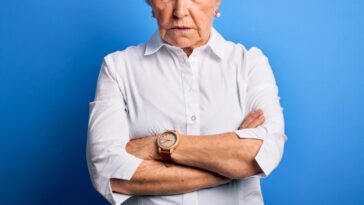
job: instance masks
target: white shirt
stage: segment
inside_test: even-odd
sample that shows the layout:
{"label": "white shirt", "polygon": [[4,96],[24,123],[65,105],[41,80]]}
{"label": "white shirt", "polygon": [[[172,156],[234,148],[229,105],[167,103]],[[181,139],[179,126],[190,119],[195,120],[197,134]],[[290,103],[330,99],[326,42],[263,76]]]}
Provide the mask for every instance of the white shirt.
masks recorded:
{"label": "white shirt", "polygon": [[[95,188],[112,204],[119,204],[168,205],[172,204],[191,205],[235,204],[254,205],[264,204],[260,186],[260,178],[266,178],[277,166],[282,158],[284,146],[287,138],[284,132],[284,121],[281,107],[279,102],[278,89],[268,60],[260,50],[254,47],[248,50],[242,45],[227,41],[212,27],[210,39],[204,46],[194,49],[189,58],[180,48],[169,45],[162,41],[158,31],[150,38],[149,42],[107,55],[104,60],[98,79],[95,99],[90,105],[87,151],[87,156],[89,171]],[[129,140],[162,132],[166,129],[173,129],[188,135],[202,135],[222,133],[230,131],[234,131],[240,138],[255,138],[263,140],[263,144],[255,158],[264,173],[215,187],[182,194],[166,196],[138,196],[132,197],[124,194],[112,193],[109,180],[115,178],[130,180],[142,160],[126,152],[125,146]],[[264,124],[256,128],[237,130],[248,112],[261,108],[266,119]]]}

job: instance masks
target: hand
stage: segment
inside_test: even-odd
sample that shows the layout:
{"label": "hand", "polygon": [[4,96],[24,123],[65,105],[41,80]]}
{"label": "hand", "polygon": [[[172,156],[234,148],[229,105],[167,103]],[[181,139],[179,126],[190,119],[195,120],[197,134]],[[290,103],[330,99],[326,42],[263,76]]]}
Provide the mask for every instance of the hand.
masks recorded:
{"label": "hand", "polygon": [[158,153],[158,148],[156,143],[157,137],[158,136],[147,136],[145,137],[139,138],[129,141],[126,146],[126,151],[131,154],[139,158],[146,160],[159,160],[160,157]]}
{"label": "hand", "polygon": [[240,126],[239,129],[254,128],[255,128],[263,124],[265,120],[265,118],[262,110],[258,109],[258,110],[250,112],[246,117]]}

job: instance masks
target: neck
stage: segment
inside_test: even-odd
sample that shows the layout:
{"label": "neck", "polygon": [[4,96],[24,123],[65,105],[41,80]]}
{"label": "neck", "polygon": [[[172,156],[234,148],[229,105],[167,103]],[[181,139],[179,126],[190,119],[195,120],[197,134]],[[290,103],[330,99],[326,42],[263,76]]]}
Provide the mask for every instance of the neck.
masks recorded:
{"label": "neck", "polygon": [[183,50],[186,54],[189,57],[192,53],[194,49],[194,48],[202,46],[206,44],[209,40],[211,36],[211,32],[210,32],[207,38],[202,40],[203,41],[200,41],[197,45],[190,47],[183,48]]}
{"label": "neck", "polygon": [[193,48],[191,47],[186,47],[188,48],[183,48],[183,50],[186,54],[188,57],[192,54],[193,50]]}

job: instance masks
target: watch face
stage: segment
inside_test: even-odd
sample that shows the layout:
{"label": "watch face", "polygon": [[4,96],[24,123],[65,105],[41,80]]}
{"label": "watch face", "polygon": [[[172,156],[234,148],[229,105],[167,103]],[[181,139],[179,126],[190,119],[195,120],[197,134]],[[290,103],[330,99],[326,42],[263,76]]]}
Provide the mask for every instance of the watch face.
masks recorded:
{"label": "watch face", "polygon": [[163,148],[167,149],[171,148],[175,143],[176,145],[177,139],[177,138],[175,134],[173,133],[165,133],[159,137],[158,142],[159,146]]}

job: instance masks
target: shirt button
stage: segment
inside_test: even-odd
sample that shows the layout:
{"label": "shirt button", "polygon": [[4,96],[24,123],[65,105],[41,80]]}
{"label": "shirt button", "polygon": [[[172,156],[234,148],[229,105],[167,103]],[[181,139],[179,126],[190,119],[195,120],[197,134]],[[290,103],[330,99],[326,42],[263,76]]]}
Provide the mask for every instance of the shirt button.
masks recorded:
{"label": "shirt button", "polygon": [[191,115],[191,120],[194,121],[196,120],[196,116],[194,114],[192,117]]}

